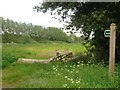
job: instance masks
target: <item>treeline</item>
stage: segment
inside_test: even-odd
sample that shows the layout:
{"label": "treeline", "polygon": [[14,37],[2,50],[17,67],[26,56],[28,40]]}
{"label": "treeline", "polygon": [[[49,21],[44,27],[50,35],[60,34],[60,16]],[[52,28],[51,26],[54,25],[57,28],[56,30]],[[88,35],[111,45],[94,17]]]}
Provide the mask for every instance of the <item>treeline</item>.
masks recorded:
{"label": "treeline", "polygon": [[36,42],[51,41],[57,41],[72,42],[78,42],[82,40],[80,37],[76,37],[75,35],[71,35],[69,36],[64,32],[62,32],[64,31],[58,28],[52,27],[50,27],[46,28],[41,26],[30,24],[32,23],[28,24],[24,23],[19,23],[12,20],[6,19],[6,20],[2,18],[1,17],[2,23],[2,42],[4,43],[8,43],[12,42],[17,43],[30,43],[34,42],[38,41]]}

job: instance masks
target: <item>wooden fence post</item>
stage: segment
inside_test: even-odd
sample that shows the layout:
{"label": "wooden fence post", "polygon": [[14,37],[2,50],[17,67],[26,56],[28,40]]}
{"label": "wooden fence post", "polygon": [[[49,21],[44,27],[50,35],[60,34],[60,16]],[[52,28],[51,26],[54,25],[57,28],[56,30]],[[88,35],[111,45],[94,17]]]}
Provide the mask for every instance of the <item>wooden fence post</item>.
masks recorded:
{"label": "wooden fence post", "polygon": [[113,22],[110,26],[110,38],[109,51],[109,65],[108,78],[110,79],[114,78],[114,71],[115,57],[115,47],[116,33],[116,24],[114,23]]}

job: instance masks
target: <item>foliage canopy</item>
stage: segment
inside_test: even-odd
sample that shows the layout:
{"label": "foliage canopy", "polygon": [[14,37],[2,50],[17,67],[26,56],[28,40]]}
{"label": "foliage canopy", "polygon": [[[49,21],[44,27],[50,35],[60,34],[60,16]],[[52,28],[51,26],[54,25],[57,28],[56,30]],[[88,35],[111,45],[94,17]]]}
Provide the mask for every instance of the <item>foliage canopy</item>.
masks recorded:
{"label": "foliage canopy", "polygon": [[[51,13],[54,17],[56,14],[60,16],[62,18],[57,18],[61,21],[67,22],[69,25],[65,26],[68,28],[73,28],[73,30],[77,30],[80,28],[82,28],[82,33],[83,31],[84,36],[88,41],[86,45],[89,46],[88,50],[90,51],[89,55],[91,55],[99,61],[103,60],[107,62],[108,61],[109,47],[109,38],[105,38],[104,35],[104,30],[109,29],[110,24],[112,23],[116,23],[117,25],[117,31],[116,54],[116,61],[117,63],[120,59],[120,39],[120,2],[92,2],[72,2],[43,2],[41,6],[35,6],[34,9],[35,10],[38,12],[41,11],[45,13],[48,11],[51,11]],[[92,39],[89,39],[91,32],[94,32]],[[71,20],[69,21],[68,22],[68,17]],[[74,28],[75,26],[76,28],[76,29]]]}

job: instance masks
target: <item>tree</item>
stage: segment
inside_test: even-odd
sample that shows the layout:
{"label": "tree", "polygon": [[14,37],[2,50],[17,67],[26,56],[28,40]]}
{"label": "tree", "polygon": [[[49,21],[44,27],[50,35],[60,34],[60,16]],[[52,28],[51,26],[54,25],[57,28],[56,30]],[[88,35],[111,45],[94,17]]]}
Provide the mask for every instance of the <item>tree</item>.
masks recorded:
{"label": "tree", "polygon": [[68,37],[61,29],[56,28],[52,27],[48,27],[47,30],[48,34],[47,37],[49,37],[49,40],[54,41],[67,41]]}
{"label": "tree", "polygon": [[[45,13],[48,11],[51,11],[52,15],[57,14],[61,16],[62,17],[58,20],[61,20],[65,22],[67,21],[67,18],[70,18],[71,21],[66,23],[70,23],[69,24],[67,27],[67,28],[69,27],[75,29],[72,27],[76,27],[76,31],[77,30],[80,28],[82,28],[82,31],[86,40],[88,41],[87,46],[89,42],[89,46],[88,51],[90,51],[89,55],[90,54],[99,61],[103,60],[107,62],[108,61],[109,43],[109,38],[105,38],[103,33],[105,29],[109,29],[109,27],[112,22],[117,24],[117,31],[116,54],[116,62],[120,61],[120,46],[120,16],[120,2],[105,2],[107,3],[99,2],[93,2],[95,3],[87,2],[51,2],[43,2],[41,6],[35,6],[34,8],[37,12],[41,11]],[[91,32],[94,32],[93,36],[91,40],[89,40],[89,35],[90,37]]]}
{"label": "tree", "polygon": [[0,35],[2,35],[2,39],[3,43],[8,43],[12,42],[17,43],[32,43],[34,41],[40,42],[44,40],[45,41],[51,40],[52,41],[67,41],[68,35],[67,37],[67,33],[66,35],[61,29],[52,27],[45,28],[41,26],[36,25],[32,25],[30,22],[30,24],[14,22],[15,21],[9,20],[10,19],[5,20],[2,18],[0,18],[1,22],[2,22],[1,26],[2,28],[2,32],[4,32]]}

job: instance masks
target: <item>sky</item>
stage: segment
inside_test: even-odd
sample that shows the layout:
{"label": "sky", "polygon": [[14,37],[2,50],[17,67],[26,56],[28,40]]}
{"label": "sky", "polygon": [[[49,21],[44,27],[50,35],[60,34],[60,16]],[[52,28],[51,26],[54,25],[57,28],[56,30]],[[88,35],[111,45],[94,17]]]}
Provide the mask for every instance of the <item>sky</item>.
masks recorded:
{"label": "sky", "polygon": [[62,28],[63,27],[63,23],[60,23],[57,19],[51,18],[53,17],[49,14],[51,13],[47,13],[45,14],[41,12],[42,13],[38,13],[34,11],[33,12],[33,8],[35,5],[39,5],[40,2],[42,2],[42,0],[0,0],[0,16],[6,19],[8,18],[9,19],[20,22],[32,23],[34,25],[40,25],[46,27],[58,27]]}
{"label": "sky", "polygon": [[[51,13],[45,13],[45,14],[41,12],[39,13],[38,13],[34,11],[33,12],[33,7],[40,4],[38,3],[42,3],[43,0],[0,0],[0,17],[3,17],[4,19],[8,19],[7,18],[12,20],[15,21],[25,23],[23,22],[28,23],[32,23],[34,25],[40,25],[47,28],[48,27],[53,27],[64,28],[64,24],[66,23],[60,22],[56,19],[52,18],[53,17],[49,14]],[[78,30],[78,33],[75,33],[76,36],[81,36],[80,32]],[[65,30],[64,31],[65,33]]]}

